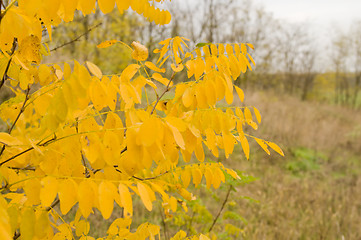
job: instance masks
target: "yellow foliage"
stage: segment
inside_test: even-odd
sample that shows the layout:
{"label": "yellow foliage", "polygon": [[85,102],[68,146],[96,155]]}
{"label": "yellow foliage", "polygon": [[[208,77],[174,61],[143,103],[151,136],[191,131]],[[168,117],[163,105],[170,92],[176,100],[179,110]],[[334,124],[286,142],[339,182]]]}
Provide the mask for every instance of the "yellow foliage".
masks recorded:
{"label": "yellow foliage", "polygon": [[[158,24],[168,24],[171,18],[168,11],[158,9],[164,1],[131,0],[75,0],[54,0],[50,1],[30,0],[14,0],[2,12],[0,30],[0,76],[5,82],[4,87],[10,88],[17,96],[0,105],[1,119],[8,125],[7,132],[0,132],[0,238],[7,240],[19,232],[22,239],[72,239],[74,234],[81,239],[95,239],[87,235],[91,227],[86,220],[93,212],[94,207],[100,211],[104,219],[109,219],[113,212],[114,202],[124,209],[124,218],[117,219],[110,226],[104,239],[153,239],[160,234],[160,227],[147,223],[141,224],[135,232],[129,231],[134,213],[133,198],[138,197],[148,211],[154,211],[154,203],[159,196],[166,217],[171,219],[171,212],[187,211],[187,202],[195,200],[195,196],[186,188],[191,184],[198,186],[203,183],[209,188],[219,188],[229,174],[237,182],[240,178],[237,172],[218,163],[211,163],[206,157],[204,148],[208,148],[215,157],[219,157],[219,149],[223,150],[227,159],[239,142],[248,160],[250,152],[248,139],[252,138],[269,154],[268,146],[282,156],[282,151],[276,144],[245,134],[242,126],[247,124],[255,129],[259,126],[254,122],[250,107],[222,108],[216,104],[224,98],[229,105],[233,102],[234,87],[240,100],[244,101],[244,92],[233,84],[254,62],[246,47],[253,49],[252,44],[207,44],[192,50],[188,47],[188,39],[180,37],[169,38],[159,43],[160,48],[153,51],[157,56],[157,63],[147,61],[149,53],[147,48],[139,42],[132,42],[132,62],[118,75],[104,75],[98,66],[88,61],[83,64],[75,62],[61,64],[41,64],[42,56],[50,53],[43,44],[42,32],[47,31],[51,36],[51,29],[62,21],[72,21],[76,10],[80,10],[84,16],[93,13],[97,6],[105,14],[113,11],[116,5],[121,13],[129,8]],[[77,211],[74,220],[69,223],[62,219],[76,205]],[[98,48],[105,48],[121,42],[117,39],[99,43]],[[174,83],[174,76],[183,72],[188,81]],[[187,235],[180,230],[172,239],[184,239]],[[257,108],[253,107],[255,119],[260,123],[261,116]],[[199,234],[190,239],[210,239],[205,235]],[[174,91],[174,97],[163,98],[168,91]],[[60,203],[60,214],[53,208]],[[193,154],[198,162],[191,165]],[[155,71],[149,76],[148,70]],[[144,95],[147,101],[142,101]]]}

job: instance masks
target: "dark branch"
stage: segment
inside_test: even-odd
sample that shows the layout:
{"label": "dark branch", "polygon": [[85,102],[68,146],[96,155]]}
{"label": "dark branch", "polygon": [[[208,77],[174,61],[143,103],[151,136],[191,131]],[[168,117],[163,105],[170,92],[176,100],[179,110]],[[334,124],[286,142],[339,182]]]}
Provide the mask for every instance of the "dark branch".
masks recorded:
{"label": "dark branch", "polygon": [[[19,113],[14,121],[12,125],[8,130],[9,135],[10,134],[15,126],[22,113],[23,113],[26,107],[26,102],[28,101],[29,97],[30,87],[28,86],[26,93],[25,99]],[[3,145],[2,149],[0,151],[0,156],[2,155],[6,147],[6,145]]]}
{"label": "dark branch", "polygon": [[225,206],[226,202],[227,202],[231,191],[233,187],[231,184],[230,186],[226,196],[225,200],[224,200],[222,205],[217,215],[213,221],[212,225],[211,226],[208,231],[208,232],[212,232],[211,231],[219,218],[219,217]]}
{"label": "dark branch", "polygon": [[98,23],[98,24],[88,29],[87,31],[68,42],[65,43],[50,50],[51,51],[56,51],[58,49],[73,43],[77,41],[82,37],[86,35],[96,28],[100,26],[103,23]]}
{"label": "dark branch", "polygon": [[[31,147],[15,155],[0,163],[0,167],[4,164],[24,154],[29,151],[33,150],[35,148]],[[36,145],[40,146],[45,146],[52,142],[56,140],[56,136],[53,137],[53,138],[43,143],[39,144]]]}
{"label": "dark branch", "polygon": [[167,92],[171,89],[169,88],[171,83],[175,76],[175,72],[173,72],[173,73],[164,92],[158,97],[157,96],[157,100],[150,114],[152,115],[154,112],[156,107],[160,100],[165,94]]}
{"label": "dark branch", "polygon": [[[5,69],[5,71],[0,83],[0,89],[1,89],[5,82],[8,77],[7,74],[9,70],[11,64],[12,58],[11,56],[10,58]],[[12,47],[11,51],[10,56],[14,54],[17,44],[17,40],[18,39],[14,38]],[[1,18],[0,20],[1,22]]]}
{"label": "dark branch", "polygon": [[[85,169],[84,174],[87,178],[90,177],[90,176],[87,165],[86,164],[86,160],[83,152],[81,148],[80,152],[82,161],[82,163]],[[78,118],[76,118],[76,124],[75,126],[77,135],[79,133],[78,124]]]}

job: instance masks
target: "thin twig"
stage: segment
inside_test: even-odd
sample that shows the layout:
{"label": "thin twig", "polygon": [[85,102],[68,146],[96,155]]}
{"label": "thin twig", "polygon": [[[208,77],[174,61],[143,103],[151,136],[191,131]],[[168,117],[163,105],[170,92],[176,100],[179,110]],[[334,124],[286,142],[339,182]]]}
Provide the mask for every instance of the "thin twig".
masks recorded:
{"label": "thin twig", "polygon": [[68,42],[65,43],[50,50],[51,51],[56,51],[56,50],[65,46],[73,43],[77,41],[82,37],[86,35],[93,30],[101,25],[103,23],[98,23],[98,24],[88,29],[87,31]]}
{"label": "thin twig", "polygon": [[[170,172],[168,170],[158,175],[153,177],[143,178],[138,177],[134,175],[130,177],[136,179],[140,181],[153,180],[158,178]],[[121,170],[117,169],[118,165],[115,165],[113,166],[117,172],[122,173],[124,173]],[[101,170],[102,169],[97,169],[95,170],[96,172]]]}
{"label": "thin twig", "polygon": [[15,240],[19,238],[21,234],[19,233],[21,232],[15,232],[13,238]]}
{"label": "thin twig", "polygon": [[159,206],[159,209],[162,220],[163,228],[164,235],[165,239],[169,239],[168,234],[167,226],[165,220],[165,216],[163,214],[162,208],[163,207]]}
{"label": "thin twig", "polygon": [[0,0],[0,22],[1,24],[2,16],[1,12],[2,10],[3,2],[4,1]]}
{"label": "thin twig", "polygon": [[[15,155],[0,163],[0,167],[4,164],[24,154],[29,151],[33,150],[34,148],[35,147],[31,147]],[[55,137],[41,144],[36,144],[39,146],[45,146],[51,143],[51,142],[56,140],[56,135]]]}
{"label": "thin twig", "polygon": [[[28,86],[26,93],[25,99],[19,113],[11,126],[8,130],[8,134],[10,134],[15,126],[17,122],[20,117],[20,115],[24,112],[26,103],[28,101],[29,97],[30,87]],[[0,151],[0,156],[2,155],[6,147],[5,143]]]}
{"label": "thin twig", "polygon": [[224,200],[222,205],[217,215],[213,221],[212,225],[211,226],[208,231],[208,232],[212,232],[211,231],[216,223],[221,213],[225,206],[226,202],[227,202],[231,191],[233,187],[232,186],[231,184],[230,186],[226,196],[225,200]]}
{"label": "thin twig", "polygon": [[150,114],[152,115],[155,110],[156,107],[160,100],[165,94],[165,93],[169,91],[170,89],[169,87],[171,83],[175,76],[175,72],[173,72],[173,73],[164,92],[158,97],[157,96],[157,100]]}
{"label": "thin twig", "polygon": [[60,201],[58,197],[50,206],[45,209],[46,211],[50,211],[52,209],[58,204],[60,203]]}
{"label": "thin twig", "polygon": [[[10,58],[5,69],[5,71],[0,83],[0,89],[1,89],[5,82],[8,77],[7,74],[9,70],[11,64],[12,58],[13,57],[10,57]],[[14,38],[12,47],[10,55],[11,56],[14,54],[17,44],[17,40],[18,39]]]}
{"label": "thin twig", "polygon": [[30,86],[28,86],[28,89],[27,87],[25,98],[22,106],[19,113],[16,118],[11,127],[9,128],[8,133],[10,134],[15,126],[21,114],[24,112],[26,103],[29,99]]}
{"label": "thin twig", "polygon": [[[87,165],[86,164],[86,163],[83,151],[82,150],[81,148],[80,152],[82,160],[82,163],[85,169],[84,173],[86,177],[89,177],[90,176]],[[78,128],[78,118],[76,118],[76,123],[75,125],[77,135],[79,133]]]}

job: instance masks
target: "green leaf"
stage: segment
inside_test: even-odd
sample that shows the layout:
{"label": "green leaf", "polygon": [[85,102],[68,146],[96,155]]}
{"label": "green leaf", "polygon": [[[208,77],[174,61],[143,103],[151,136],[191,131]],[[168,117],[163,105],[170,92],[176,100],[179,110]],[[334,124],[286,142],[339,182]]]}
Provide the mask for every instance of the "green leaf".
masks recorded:
{"label": "green leaf", "polygon": [[196,46],[196,48],[200,48],[204,46],[210,45],[212,43],[197,43]]}

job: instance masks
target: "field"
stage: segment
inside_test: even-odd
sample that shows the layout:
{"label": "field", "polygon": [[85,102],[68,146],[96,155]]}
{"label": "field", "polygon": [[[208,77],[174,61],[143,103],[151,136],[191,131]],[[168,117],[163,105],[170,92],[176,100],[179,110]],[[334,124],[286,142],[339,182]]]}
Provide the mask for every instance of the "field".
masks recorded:
{"label": "field", "polygon": [[240,194],[258,200],[258,203],[242,200],[238,200],[240,214],[245,218],[248,224],[244,226],[244,239],[361,239],[361,198],[361,112],[336,106],[321,104],[314,102],[302,102],[292,97],[284,96],[280,97],[270,93],[257,93],[248,92],[246,96],[246,102],[259,108],[264,117],[259,132],[262,137],[279,143],[285,151],[285,158],[279,157],[275,154],[267,156],[255,145],[249,162],[237,157],[228,160],[229,164],[237,164],[238,168],[259,179],[238,189]]}

